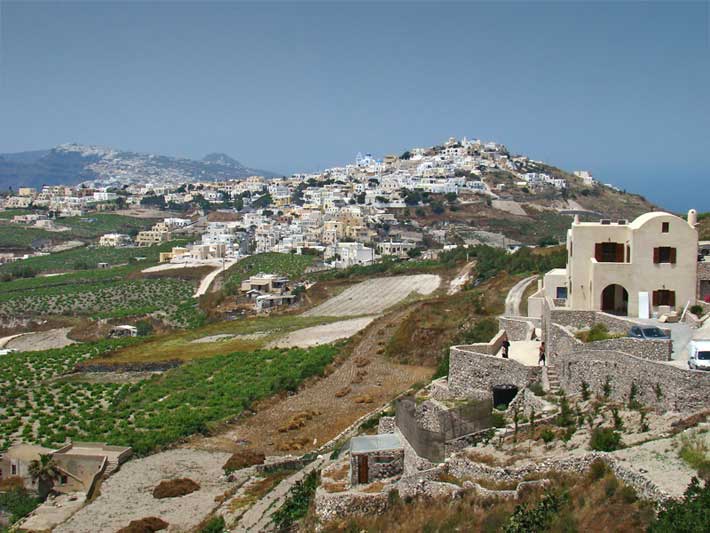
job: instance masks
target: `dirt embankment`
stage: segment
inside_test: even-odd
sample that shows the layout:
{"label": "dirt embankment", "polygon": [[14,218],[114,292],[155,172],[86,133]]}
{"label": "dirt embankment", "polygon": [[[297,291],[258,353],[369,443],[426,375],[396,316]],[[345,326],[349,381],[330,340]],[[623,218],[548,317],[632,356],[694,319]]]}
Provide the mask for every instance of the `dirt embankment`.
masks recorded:
{"label": "dirt embankment", "polygon": [[228,425],[220,434],[210,437],[196,436],[185,445],[192,448],[233,452],[243,448],[244,443],[268,455],[282,455],[290,453],[302,453],[320,446],[336,436],[359,418],[386,403],[415,383],[429,380],[434,372],[432,367],[396,364],[384,356],[384,346],[394,330],[407,314],[407,310],[398,310],[374,321],[352,339],[353,346],[350,355],[326,377],[310,381],[295,394],[276,397],[255,406],[255,414]]}

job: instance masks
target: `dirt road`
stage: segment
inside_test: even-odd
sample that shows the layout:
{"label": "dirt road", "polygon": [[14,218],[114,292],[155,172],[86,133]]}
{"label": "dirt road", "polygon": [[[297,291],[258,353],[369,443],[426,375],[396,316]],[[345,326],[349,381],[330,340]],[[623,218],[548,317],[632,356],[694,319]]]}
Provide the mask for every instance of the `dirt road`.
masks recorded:
{"label": "dirt road", "polygon": [[67,337],[67,335],[71,328],[59,328],[46,331],[34,332],[16,336],[5,343],[4,348],[13,349],[19,351],[35,351],[60,348],[76,343]]}
{"label": "dirt road", "polygon": [[338,340],[348,338],[369,325],[376,317],[370,316],[336,322],[297,330],[289,334],[282,338],[272,342],[267,347],[271,348],[294,347],[308,347],[317,345],[330,343]]}

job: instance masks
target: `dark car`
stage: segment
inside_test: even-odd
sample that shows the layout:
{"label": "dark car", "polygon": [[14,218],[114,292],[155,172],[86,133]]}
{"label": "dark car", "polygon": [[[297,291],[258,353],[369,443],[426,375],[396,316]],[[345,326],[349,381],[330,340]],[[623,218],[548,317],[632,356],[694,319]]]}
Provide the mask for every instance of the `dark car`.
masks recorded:
{"label": "dark car", "polygon": [[654,326],[635,326],[630,329],[628,336],[633,338],[649,340],[657,340],[670,339],[670,334],[659,328]]}

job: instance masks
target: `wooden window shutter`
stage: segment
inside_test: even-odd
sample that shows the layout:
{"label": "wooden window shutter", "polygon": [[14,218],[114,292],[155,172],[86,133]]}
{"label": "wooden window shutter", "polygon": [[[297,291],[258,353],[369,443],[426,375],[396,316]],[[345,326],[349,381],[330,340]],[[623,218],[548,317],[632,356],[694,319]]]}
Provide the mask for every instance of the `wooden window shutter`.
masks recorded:
{"label": "wooden window shutter", "polygon": [[668,291],[669,293],[669,305],[673,307],[675,306],[675,298],[676,294],[675,291]]}
{"label": "wooden window shutter", "polygon": [[595,246],[595,258],[598,262],[602,262],[603,252],[603,244],[601,243],[596,243]]}
{"label": "wooden window shutter", "polygon": [[660,262],[660,251],[658,247],[655,247],[653,250],[653,261],[656,265],[657,264]]}
{"label": "wooden window shutter", "polygon": [[659,291],[653,291],[652,294],[652,305],[654,306],[658,306],[659,296]]}
{"label": "wooden window shutter", "polygon": [[675,264],[676,262],[676,249],[677,248],[673,247],[671,248],[670,249],[670,263]]}
{"label": "wooden window shutter", "polygon": [[631,261],[631,254],[630,245],[627,244],[626,247],[626,263],[630,263]]}
{"label": "wooden window shutter", "polygon": [[616,245],[615,256],[616,262],[623,263],[624,261],[624,247],[623,243],[617,243]]}

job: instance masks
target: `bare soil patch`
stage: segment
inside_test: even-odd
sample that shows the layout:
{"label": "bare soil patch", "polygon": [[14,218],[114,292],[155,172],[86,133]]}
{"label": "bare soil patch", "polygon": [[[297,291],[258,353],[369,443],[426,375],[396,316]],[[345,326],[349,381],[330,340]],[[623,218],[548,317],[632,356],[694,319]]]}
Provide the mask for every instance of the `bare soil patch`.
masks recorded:
{"label": "bare soil patch", "polygon": [[158,499],[179,497],[187,495],[200,489],[200,485],[194,481],[188,478],[179,478],[181,479],[165,480],[160,482],[153,491],[153,496]]}
{"label": "bare soil patch", "polygon": [[151,533],[162,530],[167,529],[169,525],[168,523],[156,517],[148,517],[138,520],[131,521],[129,525],[120,529],[117,533]]}

